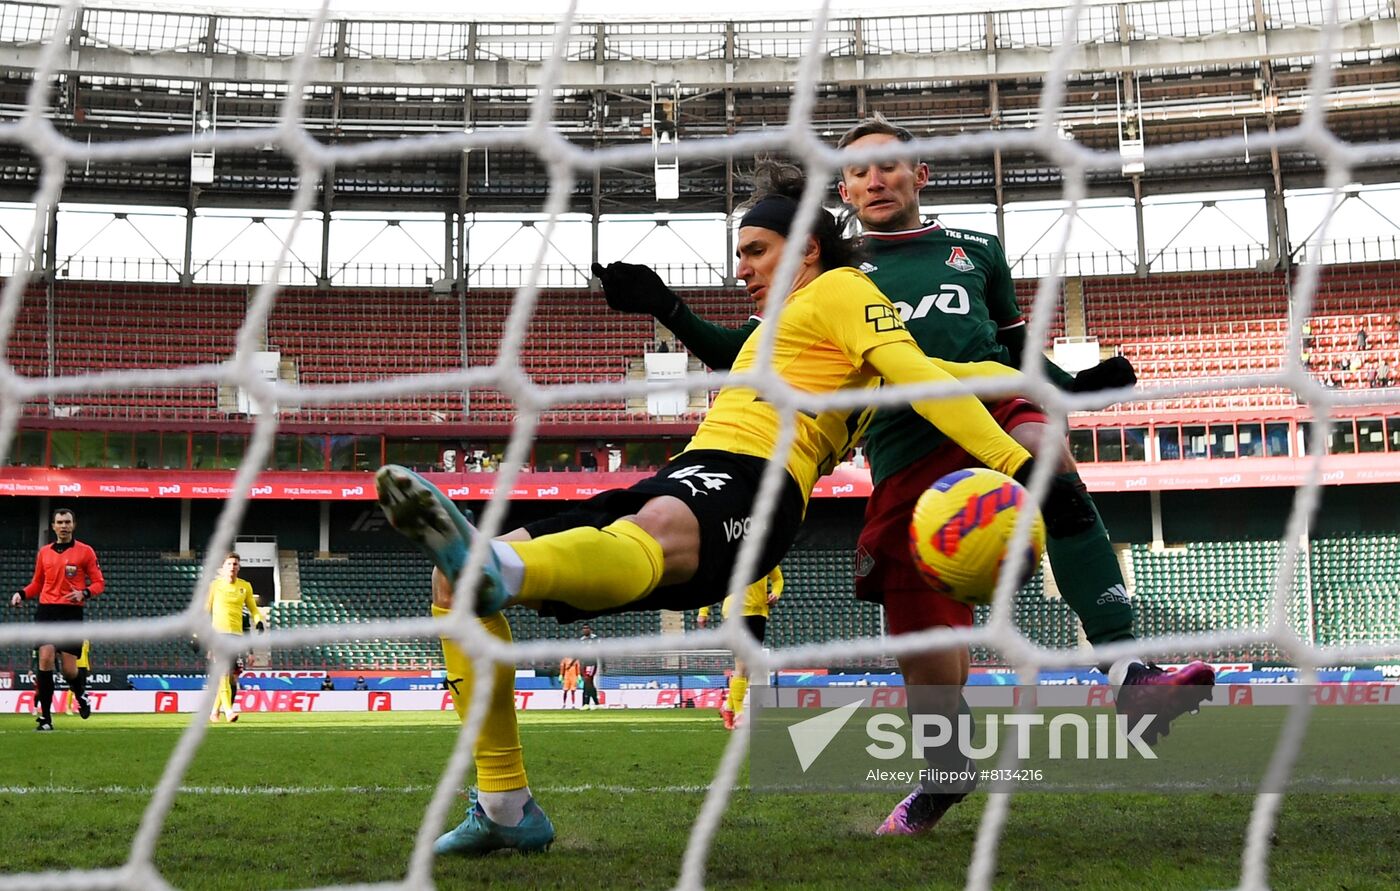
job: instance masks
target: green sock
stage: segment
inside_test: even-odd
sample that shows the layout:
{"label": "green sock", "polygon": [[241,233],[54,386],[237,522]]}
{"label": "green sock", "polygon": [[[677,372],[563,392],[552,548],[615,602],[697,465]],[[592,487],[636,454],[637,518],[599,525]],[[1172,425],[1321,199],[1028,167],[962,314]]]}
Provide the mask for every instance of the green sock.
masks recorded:
{"label": "green sock", "polygon": [[[1096,520],[1094,525],[1079,534],[1059,539],[1047,538],[1047,550],[1052,570],[1064,601],[1072,608],[1079,618],[1089,642],[1096,645],[1118,640],[1133,638],[1133,609],[1128,599],[1124,579],[1105,527],[1095,505]],[[1061,476],[1077,483],[1079,475],[1072,473]]]}

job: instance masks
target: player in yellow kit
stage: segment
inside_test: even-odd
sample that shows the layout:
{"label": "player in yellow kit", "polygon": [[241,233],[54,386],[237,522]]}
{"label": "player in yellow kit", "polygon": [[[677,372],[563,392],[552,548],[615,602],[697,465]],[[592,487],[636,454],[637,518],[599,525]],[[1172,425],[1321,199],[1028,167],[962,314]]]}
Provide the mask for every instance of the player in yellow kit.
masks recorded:
{"label": "player in yellow kit", "polygon": [[[741,546],[751,531],[753,503],[786,414],[751,386],[725,385],[685,451],[654,475],[626,490],[607,491],[568,513],[534,523],[488,542],[439,489],[404,467],[382,467],[376,477],[379,501],[394,529],[409,537],[434,561],[433,615],[445,616],[451,609],[455,583],[469,560],[469,548],[485,549],[484,576],[473,595],[484,631],[507,642],[511,629],[501,609],[518,605],[567,621],[622,611],[696,609],[727,588]],[[797,392],[825,394],[843,390],[873,390],[883,384],[953,383],[960,377],[1018,376],[1016,371],[994,363],[958,363],[924,357],[896,310],[856,265],[855,244],[827,211],[819,209],[806,240],[781,317],[761,324],[758,337],[750,337],[732,367],[736,373],[755,370],[765,325],[776,325],[767,367]],[[436,841],[435,852],[478,855],[502,848],[530,851],[546,849],[554,839],[554,827],[529,793],[514,705],[514,667],[496,664],[475,754],[479,794],[472,794],[466,820]],[[796,430],[753,576],[739,581],[745,586],[765,577],[789,550],[817,479],[830,470],[859,439],[873,413],[868,406],[805,406],[786,415]],[[739,223],[738,272],[755,301],[762,303],[774,282],[799,206],[792,190],[775,181],[760,186],[757,198]],[[1024,480],[1030,472],[1031,454],[1000,429],[976,396],[950,387],[949,396],[914,401],[911,407],[986,465]],[[473,686],[473,665],[454,638],[442,638],[449,687],[461,715]],[[597,266],[605,290],[609,287],[608,270]]]}
{"label": "player in yellow kit", "polygon": [[[81,688],[85,690],[87,681],[91,672],[90,640],[83,640],[81,651],[75,663]],[[80,714],[80,701],[78,696],[70,692],[67,704],[67,714]]]}
{"label": "player in yellow kit", "polygon": [[[751,634],[761,644],[765,640],[767,622],[771,608],[781,596],[784,583],[781,567],[774,567],[773,571],[747,588],[743,594],[742,617]],[[748,668],[741,658],[736,655],[734,669],[728,684],[728,696],[720,711],[726,730],[734,730],[743,712],[743,705],[749,682]],[[732,595],[724,600],[722,607],[722,617],[727,620],[737,598]],[[710,606],[700,608],[698,615],[698,625],[703,628],[708,624],[710,616]]]}
{"label": "player in yellow kit", "polygon": [[[230,552],[224,560],[217,578],[211,583],[206,604],[215,631],[222,634],[243,636],[243,613],[246,607],[256,631],[265,630],[265,619],[259,607],[250,582],[238,577],[241,561],[237,552]],[[233,673],[218,678],[219,690],[209,719],[217,721],[222,713],[230,723],[238,721],[238,712],[234,699],[234,678],[241,667],[240,660],[235,662]]]}

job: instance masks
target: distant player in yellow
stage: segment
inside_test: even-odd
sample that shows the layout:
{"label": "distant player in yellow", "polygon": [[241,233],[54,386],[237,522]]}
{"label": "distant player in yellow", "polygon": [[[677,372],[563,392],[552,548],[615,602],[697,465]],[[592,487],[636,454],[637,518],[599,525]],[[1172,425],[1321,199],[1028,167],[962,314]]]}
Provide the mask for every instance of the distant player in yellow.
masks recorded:
{"label": "distant player in yellow", "polygon": [[[710,604],[716,591],[727,590],[736,558],[749,533],[756,494],[786,413],[750,386],[731,384],[723,387],[686,449],[652,477],[624,490],[607,491],[565,513],[486,541],[446,495],[411,470],[390,464],[376,475],[379,502],[394,529],[412,539],[434,562],[433,614],[443,616],[451,610],[455,581],[467,565],[470,548],[485,549],[484,575],[474,595],[484,630],[505,641],[511,638],[503,607],[517,604],[567,622],[609,613],[665,609],[683,611]],[[954,383],[958,377],[1019,376],[1016,371],[994,363],[957,363],[924,357],[890,301],[856,267],[856,247],[830,213],[820,208],[813,219],[774,337],[769,368],[795,390],[817,395],[894,384]],[[475,754],[479,795],[473,795],[465,821],[436,841],[435,852],[478,855],[497,849],[544,850],[554,841],[554,827],[530,795],[516,720],[513,665],[496,665]],[[801,525],[812,488],[858,442],[874,410],[858,406],[795,410],[785,416],[796,429],[755,571],[744,587],[768,575],[788,551]],[[964,391],[912,403],[914,409],[989,467],[1025,479],[1032,456],[1001,429],[974,394]],[[740,221],[737,271],[755,302],[765,300],[800,207],[791,190],[758,188],[759,197]],[[447,681],[462,714],[473,685],[473,663],[454,640],[443,638]],[[732,370],[737,373],[755,369],[766,320],[742,348]],[[597,266],[605,291],[610,285],[608,270]]]}
{"label": "distant player in yellow", "polygon": [[[84,639],[80,654],[76,662],[78,677],[82,689],[86,689],[86,683],[90,675],[91,664],[90,653],[90,641]],[[80,707],[78,697],[70,692],[67,702],[67,714],[78,714]]]}
{"label": "distant player in yellow", "polygon": [[[775,567],[771,573],[748,587],[743,594],[742,617],[750,632],[760,644],[764,642],[770,609],[781,596],[784,583],[781,567]],[[748,668],[741,658],[736,656],[734,670],[730,677],[727,698],[720,711],[726,730],[734,730],[743,711],[743,705],[749,683]],[[699,609],[698,625],[703,628],[708,624],[710,616],[710,606]],[[736,597],[730,596],[722,604],[722,615],[725,620],[729,617]]]}
{"label": "distant player in yellow", "polygon": [[[210,585],[206,607],[210,614],[214,629],[217,633],[239,636],[243,636],[243,613],[246,608],[257,631],[265,630],[265,620],[249,582],[238,577],[241,562],[238,554],[232,551],[224,560],[218,576]],[[218,694],[209,719],[218,721],[222,713],[230,723],[238,721],[238,713],[233,694],[233,677],[225,674],[218,679]],[[234,672],[241,669],[236,662]]]}

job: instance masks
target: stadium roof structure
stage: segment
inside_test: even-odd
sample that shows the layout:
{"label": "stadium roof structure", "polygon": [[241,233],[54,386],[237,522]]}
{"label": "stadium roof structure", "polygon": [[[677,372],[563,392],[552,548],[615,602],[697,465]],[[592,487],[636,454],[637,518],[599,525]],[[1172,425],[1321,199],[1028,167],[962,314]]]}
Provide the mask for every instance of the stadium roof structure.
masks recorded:
{"label": "stadium roof structure", "polygon": [[[1289,131],[1320,98],[1331,134],[1349,144],[1383,141],[1400,129],[1400,25],[1391,2],[1341,0],[1338,27],[1328,30],[1326,0],[1194,0],[1086,5],[1069,35],[1063,8],[832,19],[822,39],[812,129],[829,142],[860,118],[876,110],[925,138],[1044,126],[1040,105],[1054,48],[1076,39],[1056,127],[1067,138],[1116,155],[1125,135],[1143,138],[1150,158],[1139,175],[1101,169],[1087,175],[1091,197],[1322,186],[1326,168],[1313,143],[1286,139],[1273,150],[1257,148],[1259,134]],[[188,164],[165,157],[70,164],[62,199],[73,202],[199,207],[287,207],[299,180],[296,164],[273,137],[312,19],[298,15],[107,7],[100,3],[79,12],[58,58],[44,115],[77,146],[201,133],[269,132],[268,141],[221,149],[212,183],[192,183]],[[551,109],[554,131],[580,148],[649,144],[657,91],[672,99],[679,138],[689,150],[714,137],[784,127],[813,24],[806,20],[579,21],[572,24]],[[327,145],[525,128],[555,41],[553,23],[542,21],[414,21],[334,16],[325,22],[306,71],[302,123],[308,136]],[[318,209],[525,213],[541,211],[549,185],[543,164],[530,149],[502,145],[468,153],[457,140],[431,151],[337,167],[319,183]],[[744,197],[734,160],[715,152],[682,154],[678,199],[657,201],[651,165],[609,166],[575,181],[568,210],[582,213],[727,212]],[[995,148],[983,141],[978,149],[936,159],[932,188],[940,203],[1004,203],[1063,197],[1063,177],[1053,160],[1023,148]],[[45,45],[61,21],[61,6],[11,1],[0,6],[0,116],[11,121],[22,115]],[[0,129],[0,200],[32,201],[41,168],[37,159]],[[1154,147],[1210,139],[1224,139],[1214,157],[1153,164]],[[1394,158],[1378,158],[1349,170],[1352,182],[1396,182]],[[1338,53],[1323,95],[1311,96],[1313,63],[1326,44]]]}

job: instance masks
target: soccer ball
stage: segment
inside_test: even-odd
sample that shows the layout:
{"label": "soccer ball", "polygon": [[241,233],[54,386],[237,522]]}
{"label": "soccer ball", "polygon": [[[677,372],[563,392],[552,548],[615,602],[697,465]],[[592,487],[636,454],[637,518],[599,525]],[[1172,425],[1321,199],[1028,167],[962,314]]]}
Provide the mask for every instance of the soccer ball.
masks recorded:
{"label": "soccer ball", "polygon": [[1002,566],[1009,555],[1012,534],[1021,510],[1035,510],[1023,575],[1017,586],[1023,585],[1035,573],[1045,546],[1044,522],[1024,487],[1008,476],[985,467],[958,470],[941,477],[921,495],[914,509],[909,529],[912,560],[922,576],[937,592],[970,605],[990,604]]}

